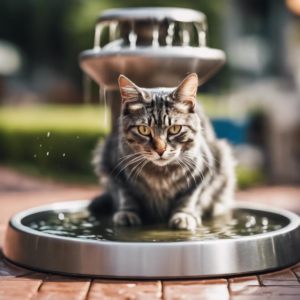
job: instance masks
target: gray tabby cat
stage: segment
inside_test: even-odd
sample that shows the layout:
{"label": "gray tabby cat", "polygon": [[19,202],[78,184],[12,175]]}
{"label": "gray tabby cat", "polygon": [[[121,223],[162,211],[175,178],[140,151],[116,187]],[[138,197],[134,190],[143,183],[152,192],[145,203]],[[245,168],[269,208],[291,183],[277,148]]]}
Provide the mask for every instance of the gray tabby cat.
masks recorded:
{"label": "gray tabby cat", "polygon": [[170,227],[176,229],[193,229],[201,225],[201,217],[206,213],[215,216],[226,213],[232,204],[235,185],[235,164],[231,153],[231,149],[225,140],[221,140],[216,138],[212,127],[207,117],[195,99],[198,85],[198,78],[196,74],[191,74],[176,88],[160,88],[150,89],[140,88],[123,75],[119,76],[119,84],[122,97],[122,110],[118,125],[108,139],[103,150],[98,149],[94,160],[97,174],[102,178],[107,177],[107,189],[105,194],[95,199],[90,206],[91,211],[101,210],[104,202],[109,202],[114,205],[113,223],[118,226],[129,226],[152,222],[168,222]]}

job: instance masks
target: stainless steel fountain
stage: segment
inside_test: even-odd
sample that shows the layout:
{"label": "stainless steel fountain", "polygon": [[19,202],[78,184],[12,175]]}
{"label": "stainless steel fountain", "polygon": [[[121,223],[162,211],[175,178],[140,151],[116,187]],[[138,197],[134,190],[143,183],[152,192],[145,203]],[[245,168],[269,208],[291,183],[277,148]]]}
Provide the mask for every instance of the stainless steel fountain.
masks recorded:
{"label": "stainless steel fountain", "polygon": [[[285,267],[300,261],[300,218],[293,213],[280,209],[254,204],[237,202],[233,209],[239,214],[262,216],[262,225],[268,227],[267,222],[273,220],[282,225],[267,232],[254,233],[255,223],[247,224],[245,230],[250,232],[245,236],[236,236],[218,239],[207,239],[204,235],[193,232],[186,233],[193,239],[186,241],[178,239],[179,232],[173,231],[166,234],[166,240],[158,230],[159,240],[143,240],[143,236],[147,234],[148,227],[144,225],[139,228],[140,234],[133,232],[134,228],[124,228],[125,236],[117,230],[104,222],[104,217],[86,217],[83,222],[79,222],[81,214],[87,214],[87,208],[90,202],[86,200],[46,205],[18,213],[10,221],[6,235],[3,251],[6,258],[15,263],[25,267],[48,272],[84,276],[131,278],[180,278],[213,277],[246,274],[272,270]],[[92,237],[90,233],[81,234],[92,229],[91,222],[96,226],[105,226],[106,235]],[[82,227],[80,235],[76,234],[78,227]],[[51,227],[47,221],[50,216],[52,223]],[[77,216],[72,222],[72,215]]]}
{"label": "stainless steel fountain", "polygon": [[97,83],[107,91],[108,99],[113,99],[110,102],[113,107],[112,112],[112,118],[113,124],[118,116],[121,102],[118,90],[118,78],[120,74],[125,75],[138,85],[142,87],[156,87],[160,86],[171,87],[176,86],[190,73],[197,73],[200,85],[209,79],[225,63],[225,53],[221,50],[209,48],[207,44],[207,25],[206,16],[202,13],[191,9],[173,8],[137,8],[108,10],[103,12],[98,19],[95,32],[94,48],[81,53],[79,59],[81,68]]}
{"label": "stainless steel fountain", "polygon": [[[28,210],[15,215],[10,221],[3,250],[5,257],[14,263],[33,269],[55,273],[97,277],[170,278],[183,278],[228,276],[234,274],[246,274],[285,267],[300,261],[300,218],[296,215],[284,210],[252,204],[236,203],[232,213],[250,216],[240,234],[229,236],[227,230],[238,230],[241,225],[237,218],[234,223],[222,225],[217,237],[212,230],[207,232],[213,233],[209,237],[201,232],[182,232],[154,230],[155,238],[151,235],[149,240],[149,227],[141,226],[137,229],[139,234],[132,228],[124,228],[122,232],[111,226],[104,217],[89,215],[87,208],[90,202],[86,200],[63,203],[57,203]],[[97,21],[94,48],[83,52],[80,56],[80,64],[83,70],[101,86],[108,90],[108,95],[111,99],[113,123],[118,116],[121,103],[117,84],[119,75],[123,74],[142,87],[175,86],[189,73],[194,72],[198,74],[200,85],[219,69],[225,60],[225,54],[220,50],[208,48],[206,44],[207,25],[205,14],[193,10],[172,8],[146,8],[141,9],[122,9],[105,11]],[[278,225],[271,228],[270,221]],[[262,232],[255,232],[257,225]],[[188,240],[180,239],[188,234]]]}

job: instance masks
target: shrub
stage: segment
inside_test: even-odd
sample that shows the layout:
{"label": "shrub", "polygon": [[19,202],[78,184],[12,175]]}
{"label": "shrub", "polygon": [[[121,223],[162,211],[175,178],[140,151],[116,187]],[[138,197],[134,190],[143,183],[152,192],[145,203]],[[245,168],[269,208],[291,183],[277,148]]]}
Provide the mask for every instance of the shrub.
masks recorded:
{"label": "shrub", "polygon": [[[39,176],[46,176],[66,182],[96,183],[96,178],[91,165],[92,153],[100,139],[104,139],[110,130],[109,126],[105,126],[104,121],[105,112],[102,106],[94,105],[78,105],[70,106],[48,105],[39,106],[5,107],[0,108],[0,163],[12,166],[26,173]],[[238,167],[237,169],[238,181],[238,186],[242,188],[247,188],[262,181],[265,178],[261,171],[253,171]],[[107,117],[111,115],[107,110]],[[109,117],[106,124],[110,124]]]}
{"label": "shrub", "polygon": [[[6,107],[0,109],[0,159],[1,163],[12,165],[17,168],[22,170],[26,170],[37,175],[49,176],[66,181],[71,181],[79,179],[85,181],[95,181],[91,164],[92,152],[98,141],[106,136],[109,131],[108,127],[103,126],[104,112],[103,108],[98,106],[40,106],[36,107],[28,107],[14,108]],[[106,122],[110,125],[110,119]]]}

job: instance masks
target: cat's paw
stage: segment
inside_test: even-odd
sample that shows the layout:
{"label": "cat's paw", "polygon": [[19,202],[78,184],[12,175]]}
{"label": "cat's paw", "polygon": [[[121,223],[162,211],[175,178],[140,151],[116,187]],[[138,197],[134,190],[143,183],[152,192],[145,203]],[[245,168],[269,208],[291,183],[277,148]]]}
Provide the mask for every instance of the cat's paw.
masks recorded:
{"label": "cat's paw", "polygon": [[140,218],[136,213],[128,211],[118,211],[120,212],[116,212],[113,216],[113,222],[115,226],[136,226],[141,224],[142,223]]}
{"label": "cat's paw", "polygon": [[186,213],[180,212],[176,213],[171,217],[171,218],[169,222],[169,227],[174,229],[191,230],[195,229],[201,225],[201,218],[198,216]]}

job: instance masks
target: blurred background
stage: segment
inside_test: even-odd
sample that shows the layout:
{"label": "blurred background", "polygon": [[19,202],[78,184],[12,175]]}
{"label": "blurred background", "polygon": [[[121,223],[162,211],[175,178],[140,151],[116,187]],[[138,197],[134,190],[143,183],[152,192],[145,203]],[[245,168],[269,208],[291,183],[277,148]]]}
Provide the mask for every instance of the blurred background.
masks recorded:
{"label": "blurred background", "polygon": [[202,11],[208,18],[209,47],[222,49],[226,52],[227,62],[220,72],[198,89],[198,100],[202,103],[212,120],[218,136],[227,138],[234,147],[238,163],[237,171],[239,190],[259,186],[282,185],[297,186],[300,180],[300,0],[184,0],[145,1],[129,0],[38,0],[0,0],[0,190],[15,190],[28,178],[49,179],[53,182],[80,184],[98,184],[91,165],[92,152],[99,140],[103,140],[110,130],[110,120],[104,122],[105,116],[104,106],[99,102],[98,86],[93,82],[91,92],[84,90],[85,80],[78,64],[78,53],[92,47],[96,20],[101,11],[111,8],[148,6],[166,6],[191,8]]}

